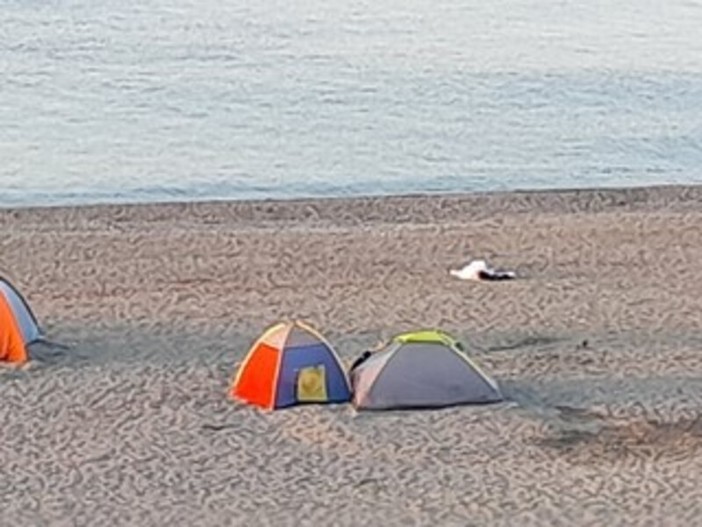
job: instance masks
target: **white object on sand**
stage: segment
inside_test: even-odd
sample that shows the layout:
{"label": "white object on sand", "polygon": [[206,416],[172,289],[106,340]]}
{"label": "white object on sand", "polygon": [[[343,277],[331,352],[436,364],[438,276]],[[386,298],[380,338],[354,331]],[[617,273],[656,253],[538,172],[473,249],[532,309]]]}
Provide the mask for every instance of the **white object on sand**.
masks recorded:
{"label": "white object on sand", "polygon": [[464,280],[507,280],[516,278],[516,274],[511,271],[500,271],[490,268],[484,260],[474,260],[459,270],[450,269],[449,273],[456,278]]}

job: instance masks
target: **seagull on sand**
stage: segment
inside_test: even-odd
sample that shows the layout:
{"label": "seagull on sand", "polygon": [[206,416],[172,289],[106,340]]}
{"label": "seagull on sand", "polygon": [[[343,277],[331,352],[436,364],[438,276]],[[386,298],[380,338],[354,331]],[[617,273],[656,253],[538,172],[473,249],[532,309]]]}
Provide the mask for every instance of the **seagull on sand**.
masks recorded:
{"label": "seagull on sand", "polygon": [[490,281],[503,280],[508,280],[516,278],[516,274],[511,271],[500,271],[490,268],[484,260],[475,260],[458,270],[452,269],[448,272],[456,278],[464,280]]}

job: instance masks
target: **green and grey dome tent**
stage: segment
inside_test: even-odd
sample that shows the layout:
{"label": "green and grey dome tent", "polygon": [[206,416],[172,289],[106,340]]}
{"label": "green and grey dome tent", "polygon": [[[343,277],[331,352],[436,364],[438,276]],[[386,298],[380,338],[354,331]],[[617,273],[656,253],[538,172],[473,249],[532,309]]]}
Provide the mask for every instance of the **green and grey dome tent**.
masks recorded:
{"label": "green and grey dome tent", "polygon": [[463,404],[493,403],[503,400],[499,387],[481,368],[462,351],[459,342],[445,332],[429,330],[402,334],[391,339],[383,348],[371,354],[351,371],[351,380],[354,392],[353,403],[357,409],[386,409],[442,407]]}

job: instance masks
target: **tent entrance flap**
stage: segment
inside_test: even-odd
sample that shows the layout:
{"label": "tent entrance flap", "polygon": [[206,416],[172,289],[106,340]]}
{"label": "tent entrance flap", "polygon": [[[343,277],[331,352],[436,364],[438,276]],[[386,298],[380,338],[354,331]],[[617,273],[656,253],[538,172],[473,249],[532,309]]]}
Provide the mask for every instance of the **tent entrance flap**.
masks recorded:
{"label": "tent entrance flap", "polygon": [[326,387],[326,375],[324,365],[316,365],[314,366],[306,367],[299,370],[297,378],[297,400],[300,402],[326,402],[328,399]]}

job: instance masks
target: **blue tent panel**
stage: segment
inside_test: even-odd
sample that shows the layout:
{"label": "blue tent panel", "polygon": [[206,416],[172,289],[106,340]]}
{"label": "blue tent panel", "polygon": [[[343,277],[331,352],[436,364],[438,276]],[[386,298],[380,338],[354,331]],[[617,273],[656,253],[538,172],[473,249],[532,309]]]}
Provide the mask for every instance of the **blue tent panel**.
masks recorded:
{"label": "blue tent panel", "polygon": [[275,407],[280,408],[298,403],[296,393],[298,372],[303,368],[314,366],[324,366],[325,370],[327,396],[330,403],[339,402],[346,402],[350,400],[351,394],[344,372],[340,367],[332,350],[322,343],[318,344],[287,348],[282,351],[283,355],[279,373]]}

